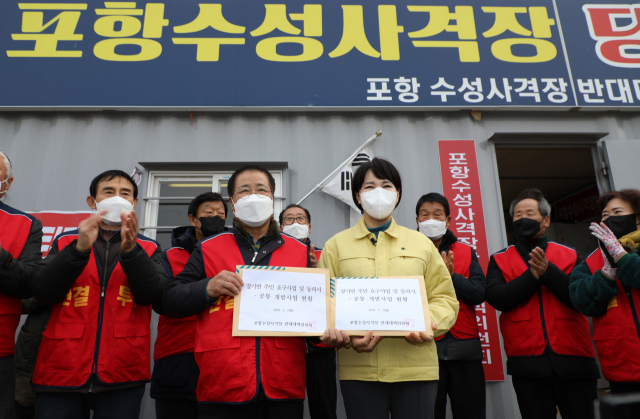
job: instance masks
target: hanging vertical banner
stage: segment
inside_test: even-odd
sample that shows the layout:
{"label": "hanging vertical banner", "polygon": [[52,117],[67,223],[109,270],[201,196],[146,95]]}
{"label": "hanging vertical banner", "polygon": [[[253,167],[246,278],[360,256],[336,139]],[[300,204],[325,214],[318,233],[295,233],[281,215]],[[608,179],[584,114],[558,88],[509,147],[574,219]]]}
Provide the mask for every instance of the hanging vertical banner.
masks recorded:
{"label": "hanging vertical banner", "polygon": [[[449,229],[458,237],[458,241],[470,246],[476,251],[481,268],[486,274],[489,258],[478,169],[475,148],[474,140],[439,140],[439,154],[444,196],[449,200],[452,220]],[[476,312],[484,358],[483,363],[486,381],[504,381],[504,374],[496,310],[487,303],[476,306]]]}
{"label": "hanging vertical banner", "polygon": [[44,211],[40,212],[30,212],[28,213],[41,221],[43,226],[42,252],[42,256],[46,257],[55,238],[61,233],[77,229],[80,222],[87,218],[95,212],[91,211],[72,211],[68,212],[64,211]]}

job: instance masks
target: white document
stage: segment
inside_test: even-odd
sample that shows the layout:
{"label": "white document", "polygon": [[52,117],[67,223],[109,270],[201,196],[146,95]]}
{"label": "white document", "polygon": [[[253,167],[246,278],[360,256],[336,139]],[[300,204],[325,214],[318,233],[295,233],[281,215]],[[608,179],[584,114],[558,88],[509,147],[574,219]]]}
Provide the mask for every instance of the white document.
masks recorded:
{"label": "white document", "polygon": [[323,333],[327,327],[326,276],[322,274],[278,271],[274,270],[244,269],[242,274],[244,285],[241,292],[240,308],[238,320],[238,330],[254,331]]}
{"label": "white document", "polygon": [[400,331],[425,331],[425,317],[422,303],[420,283],[422,279],[412,278],[336,278],[335,328],[342,330],[377,330]]}

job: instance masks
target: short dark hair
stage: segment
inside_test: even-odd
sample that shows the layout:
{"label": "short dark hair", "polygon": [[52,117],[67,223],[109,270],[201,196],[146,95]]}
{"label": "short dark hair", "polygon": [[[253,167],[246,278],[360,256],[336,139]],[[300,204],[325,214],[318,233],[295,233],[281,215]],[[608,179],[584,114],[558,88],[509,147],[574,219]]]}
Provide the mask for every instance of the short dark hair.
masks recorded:
{"label": "short dark hair", "polygon": [[133,196],[136,200],[138,196],[138,188],[136,183],[129,174],[121,170],[109,170],[100,174],[93,179],[90,185],[90,196],[96,199],[98,184],[102,181],[109,181],[117,177],[121,177],[128,181],[132,184],[133,190]]}
{"label": "short dark hair", "polygon": [[293,208],[297,208],[302,209],[305,213],[308,220],[308,223],[311,224],[311,219],[309,211],[305,208],[297,204],[290,204],[283,210],[281,212],[279,216],[279,224],[281,224],[282,226],[284,215],[284,213],[289,209]]}
{"label": "short dark hair", "polygon": [[618,191],[611,191],[602,195],[598,200],[596,204],[597,210],[601,218],[602,212],[608,203],[610,201],[617,198],[625,201],[629,203],[632,207],[636,216],[640,216],[640,190],[636,189],[625,189]]}
{"label": "short dark hair", "polygon": [[539,210],[543,218],[551,215],[551,207],[540,190],[536,188],[529,188],[522,190],[519,194],[511,203],[509,211],[510,216],[513,218],[516,205],[523,200],[528,199],[535,199],[538,203]]}
{"label": "short dark hair", "polygon": [[236,170],[231,176],[228,181],[227,188],[229,197],[232,197],[235,189],[235,183],[237,176],[247,171],[256,171],[264,173],[268,179],[272,194],[276,195],[275,194],[275,180],[271,174],[268,170],[262,167],[252,165],[248,165]]}
{"label": "short dark hair", "polygon": [[418,201],[416,207],[416,215],[418,218],[420,208],[425,202],[434,203],[438,203],[443,206],[445,211],[446,217],[449,217],[450,213],[450,207],[447,198],[442,195],[438,193],[433,192],[423,195]]}
{"label": "short dark hair", "polygon": [[358,203],[357,195],[362,187],[367,172],[371,170],[374,176],[379,179],[390,181],[395,187],[398,192],[399,196],[396,206],[400,203],[402,195],[402,186],[401,177],[398,171],[393,164],[386,160],[379,158],[373,158],[370,162],[366,162],[359,166],[352,179],[352,197],[355,205],[361,210],[363,210],[362,206]]}
{"label": "short dark hair", "polygon": [[197,213],[200,205],[206,202],[220,202],[223,204],[225,212],[225,219],[228,213],[228,209],[225,203],[223,197],[219,193],[211,192],[206,192],[197,196],[193,199],[189,205],[188,210],[188,215],[193,215],[197,217]]}

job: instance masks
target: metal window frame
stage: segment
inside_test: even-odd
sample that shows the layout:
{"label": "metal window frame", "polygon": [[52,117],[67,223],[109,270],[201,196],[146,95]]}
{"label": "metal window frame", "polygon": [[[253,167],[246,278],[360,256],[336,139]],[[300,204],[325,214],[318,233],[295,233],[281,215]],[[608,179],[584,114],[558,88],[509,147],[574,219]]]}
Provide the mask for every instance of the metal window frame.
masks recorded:
{"label": "metal window frame", "polygon": [[[190,200],[195,197],[163,197],[159,196],[161,184],[174,181],[185,182],[194,181],[192,182],[212,181],[212,191],[220,193],[227,200],[225,191],[218,191],[219,180],[229,179],[234,170],[227,164],[221,165],[227,170],[172,170],[175,166],[170,168],[148,171],[146,196],[142,199],[145,203],[143,224],[140,228],[141,234],[155,240],[158,230],[171,230],[178,226],[170,226],[158,225],[159,206],[161,201],[171,201]],[[274,214],[278,214],[284,208],[287,194],[283,192],[288,190],[288,174],[287,165],[283,164],[279,169],[272,168],[268,169],[276,181],[276,191],[284,191],[275,198]],[[240,167],[247,163],[238,163]]]}

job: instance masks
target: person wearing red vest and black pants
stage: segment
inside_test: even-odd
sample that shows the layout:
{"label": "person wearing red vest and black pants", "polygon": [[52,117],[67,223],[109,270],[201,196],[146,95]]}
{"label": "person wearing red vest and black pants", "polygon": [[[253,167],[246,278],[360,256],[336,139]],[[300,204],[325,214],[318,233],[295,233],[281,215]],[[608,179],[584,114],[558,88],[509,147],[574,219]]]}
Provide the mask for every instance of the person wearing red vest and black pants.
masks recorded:
{"label": "person wearing red vest and black pants", "polygon": [[[151,397],[155,399],[156,419],[198,419],[196,392],[199,372],[194,355],[196,332],[196,317],[173,318],[160,314],[158,332],[154,348],[154,365],[151,381]],[[224,231],[227,209],[220,194],[212,192],[205,192],[194,198],[189,205],[188,214],[191,225],[174,229],[171,235],[172,247],[162,253],[162,265],[171,280],[183,270],[197,243],[207,237]]]}
{"label": "person wearing red vest and black pants", "polygon": [[[329,347],[323,344],[319,338],[307,338],[306,372],[307,376],[306,383],[309,412],[311,419],[336,419],[337,397],[337,386],[336,371],[337,367],[335,347]],[[311,267],[315,268],[320,257],[322,249],[314,246],[308,236],[311,231],[311,219],[309,211],[297,204],[290,204],[279,214],[280,231],[290,235],[306,244],[310,253]]]}
{"label": "person wearing red vest and black pants", "polygon": [[246,166],[235,171],[228,181],[229,201],[235,217],[233,231],[221,233],[198,243],[184,269],[168,286],[163,297],[163,307],[166,315],[181,318],[197,315],[195,356],[200,372],[197,390],[199,418],[236,419],[247,418],[302,419],[305,393],[305,340],[301,338],[283,337],[232,337],[234,296],[241,291],[243,283],[236,271],[236,265],[311,267],[307,246],[290,236],[280,234],[277,222],[273,218],[275,182],[272,176],[266,169],[255,166]]}
{"label": "person wearing red vest and black pants", "polygon": [[428,193],[419,199],[416,206],[416,221],[418,229],[430,239],[438,249],[449,270],[460,306],[456,323],[450,331],[436,339],[439,365],[439,377],[435,408],[435,419],[444,419],[446,415],[447,395],[451,401],[451,408],[454,419],[486,419],[486,401],[485,378],[482,364],[483,356],[475,310],[475,306],[484,303],[486,280],[474,249],[459,241],[449,228],[451,220],[448,200],[440,193]]}
{"label": "person wearing red vest and black pants", "polygon": [[595,359],[595,353],[590,337],[589,325],[586,317],[576,311],[569,295],[569,274],[583,261],[576,250],[548,240],[546,229],[550,224],[551,207],[540,191],[536,189],[525,189],[511,202],[510,213],[514,222],[515,237],[513,245],[491,256],[487,273],[486,301],[500,312],[500,327],[507,359],[507,374],[511,375],[521,414],[523,419],[538,419],[555,418],[558,406],[563,419],[585,419],[594,417],[593,402],[597,396],[596,392],[597,380],[600,376]]}
{"label": "person wearing red vest and black pants", "polygon": [[138,222],[134,209],[137,203],[137,186],[128,174],[119,170],[111,170],[98,175],[91,183],[86,203],[97,212],[80,223],[77,230],[63,233],[55,239],[47,256],[36,268],[36,273],[30,282],[34,296],[39,302],[52,305],[52,314],[43,336],[32,381],[36,392],[36,419],[88,418],[91,410],[95,419],[109,418],[128,419],[138,418],[145,385],[150,379],[150,324],[152,304],[159,303],[168,278],[161,264],[161,248],[156,242],[138,234]]}
{"label": "person wearing red vest and black pants", "polygon": [[[640,393],[640,276],[640,191],[635,188],[619,191],[612,191],[601,196],[596,206],[602,217],[600,225],[593,223],[590,228],[593,234],[599,241],[600,247],[572,272],[570,280],[570,291],[572,300],[579,311],[585,315],[593,317],[593,339],[596,345],[603,375],[610,382],[611,394]],[[631,417],[640,417],[640,409],[636,409]]]}
{"label": "person wearing red vest and black pants", "polygon": [[[22,309],[22,299],[30,298],[29,274],[31,270],[41,259],[42,233],[42,225],[40,221],[29,215],[0,202],[0,419],[14,419],[14,403],[16,379],[14,360],[16,330],[20,320]],[[0,199],[5,200],[9,189],[14,179],[11,164],[5,153],[0,150]]]}

